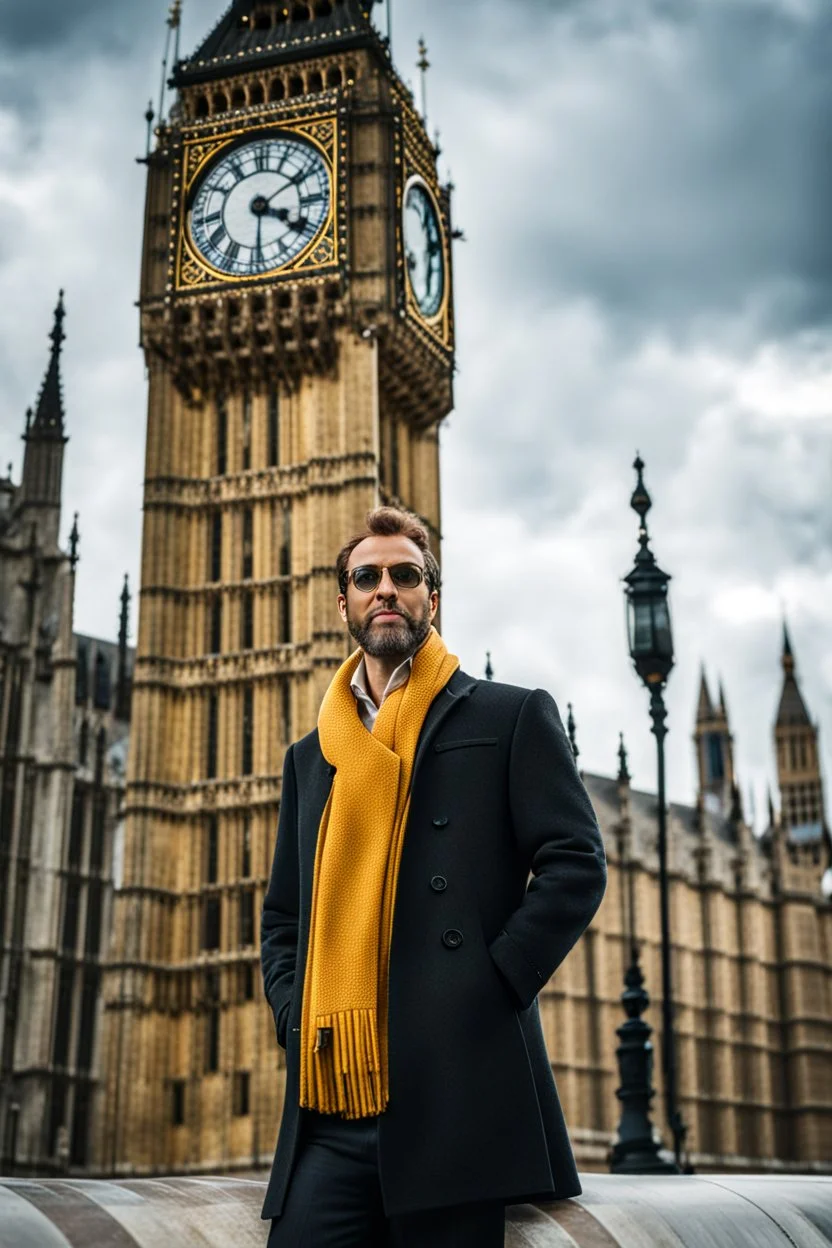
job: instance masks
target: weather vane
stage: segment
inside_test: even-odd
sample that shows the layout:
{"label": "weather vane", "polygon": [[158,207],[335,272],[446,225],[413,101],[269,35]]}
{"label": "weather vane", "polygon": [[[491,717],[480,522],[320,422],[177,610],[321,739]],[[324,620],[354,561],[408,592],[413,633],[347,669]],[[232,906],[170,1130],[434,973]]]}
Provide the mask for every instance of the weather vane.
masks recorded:
{"label": "weather vane", "polygon": [[427,47],[423,36],[419,41],[419,45],[418,49],[420,58],[417,63],[417,67],[421,73],[422,112],[424,125],[427,126],[427,72],[430,67],[430,64],[427,58]]}

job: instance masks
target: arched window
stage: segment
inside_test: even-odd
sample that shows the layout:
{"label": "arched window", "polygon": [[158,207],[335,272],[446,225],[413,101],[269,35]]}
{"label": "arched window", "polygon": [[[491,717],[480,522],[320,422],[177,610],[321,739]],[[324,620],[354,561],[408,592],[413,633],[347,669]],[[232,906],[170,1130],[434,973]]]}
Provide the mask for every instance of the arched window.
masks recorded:
{"label": "arched window", "polygon": [[87,762],[89,731],[90,729],[85,718],[81,724],[79,738],[78,759],[80,766],[85,766]]}
{"label": "arched window", "polygon": [[85,642],[79,642],[76,655],[76,692],[75,696],[76,704],[85,705],[89,696],[89,673],[88,669],[89,661],[88,649]]}
{"label": "arched window", "polygon": [[197,97],[195,108],[195,116],[198,118],[203,118],[209,116],[210,111],[208,99],[204,94]]}
{"label": "arched window", "polygon": [[96,784],[101,784],[103,780],[104,768],[104,761],[107,741],[106,740],[106,729],[102,725],[97,732],[96,743],[95,778]]}
{"label": "arched window", "polygon": [[343,76],[340,68],[335,67],[328,70],[327,81],[327,85],[330,87],[341,87],[343,80]]}
{"label": "arched window", "polygon": [[236,87],[232,93],[232,107],[237,108],[245,107],[246,103],[246,94],[244,88],[240,87]]}
{"label": "arched window", "polygon": [[271,101],[279,101],[285,98],[285,86],[282,78],[273,78],[270,85],[269,97]]}
{"label": "arched window", "polygon": [[111,677],[109,663],[104,653],[98,649],[95,661],[95,670],[93,704],[98,709],[109,709],[111,704]]}
{"label": "arched window", "polygon": [[320,18],[329,17],[332,13],[332,6],[329,0],[320,0],[315,6],[315,13],[316,17]]}
{"label": "arched window", "polygon": [[291,78],[289,84],[289,93],[290,97],[296,97],[304,94],[304,83],[302,77],[296,75]]}
{"label": "arched window", "polygon": [[304,22],[310,20],[310,11],[307,4],[295,4],[292,9],[291,16],[293,22]]}
{"label": "arched window", "polygon": [[308,88],[310,92],[320,92],[323,88],[323,82],[321,72],[314,71],[310,74],[309,79]]}
{"label": "arched window", "polygon": [[227,98],[223,92],[218,92],[214,94],[212,102],[214,113],[221,113],[227,111],[228,107],[228,103]]}
{"label": "arched window", "polygon": [[254,83],[249,88],[249,103],[252,105],[258,105],[263,103],[264,99],[264,94],[262,85],[259,83]]}

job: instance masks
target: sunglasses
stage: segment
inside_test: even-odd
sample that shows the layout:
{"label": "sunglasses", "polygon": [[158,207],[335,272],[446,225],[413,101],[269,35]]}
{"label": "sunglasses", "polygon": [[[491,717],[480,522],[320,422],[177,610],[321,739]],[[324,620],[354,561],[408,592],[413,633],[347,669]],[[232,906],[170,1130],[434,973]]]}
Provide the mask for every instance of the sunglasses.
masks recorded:
{"label": "sunglasses", "polygon": [[[385,568],[374,565],[361,565],[352,570],[349,574],[348,578],[359,592],[368,593],[375,591],[381,582]],[[424,581],[424,570],[417,565],[409,563],[400,563],[387,568],[394,585],[401,589],[414,589]]]}

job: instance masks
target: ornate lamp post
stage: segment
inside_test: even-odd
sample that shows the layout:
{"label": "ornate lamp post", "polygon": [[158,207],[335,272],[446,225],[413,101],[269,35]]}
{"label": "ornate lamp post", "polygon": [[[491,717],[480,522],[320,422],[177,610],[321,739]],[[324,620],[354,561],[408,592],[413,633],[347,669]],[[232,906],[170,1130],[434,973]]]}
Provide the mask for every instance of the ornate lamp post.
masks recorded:
{"label": "ornate lamp post", "polygon": [[666,713],[663,695],[665,685],[674,662],[672,633],[668,601],[669,575],[660,569],[649,546],[646,517],[652,503],[643,481],[644,464],[638,455],[633,465],[637,473],[637,484],[630,503],[639,516],[639,547],[632,570],[625,576],[630,654],[637,672],[650,694],[650,712],[657,744],[658,774],[658,837],[662,970],[662,1066],[664,1078],[666,1117],[673,1136],[676,1165],[681,1170],[682,1147],[685,1128],[677,1108],[675,1041],[674,1033],[667,855],[664,747]]}

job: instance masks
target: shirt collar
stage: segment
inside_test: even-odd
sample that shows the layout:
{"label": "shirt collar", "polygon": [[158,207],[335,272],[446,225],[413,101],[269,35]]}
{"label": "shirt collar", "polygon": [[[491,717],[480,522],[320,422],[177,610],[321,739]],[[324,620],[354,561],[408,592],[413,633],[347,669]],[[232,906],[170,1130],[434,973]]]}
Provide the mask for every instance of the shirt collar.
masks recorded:
{"label": "shirt collar", "polygon": [[[366,665],[363,653],[361,659],[351,679],[351,688],[355,696],[375,708],[375,704],[369,691],[367,683]],[[412,667],[414,655],[407,658],[394,670],[389,679],[382,696],[381,703],[391,693],[408,681]]]}

